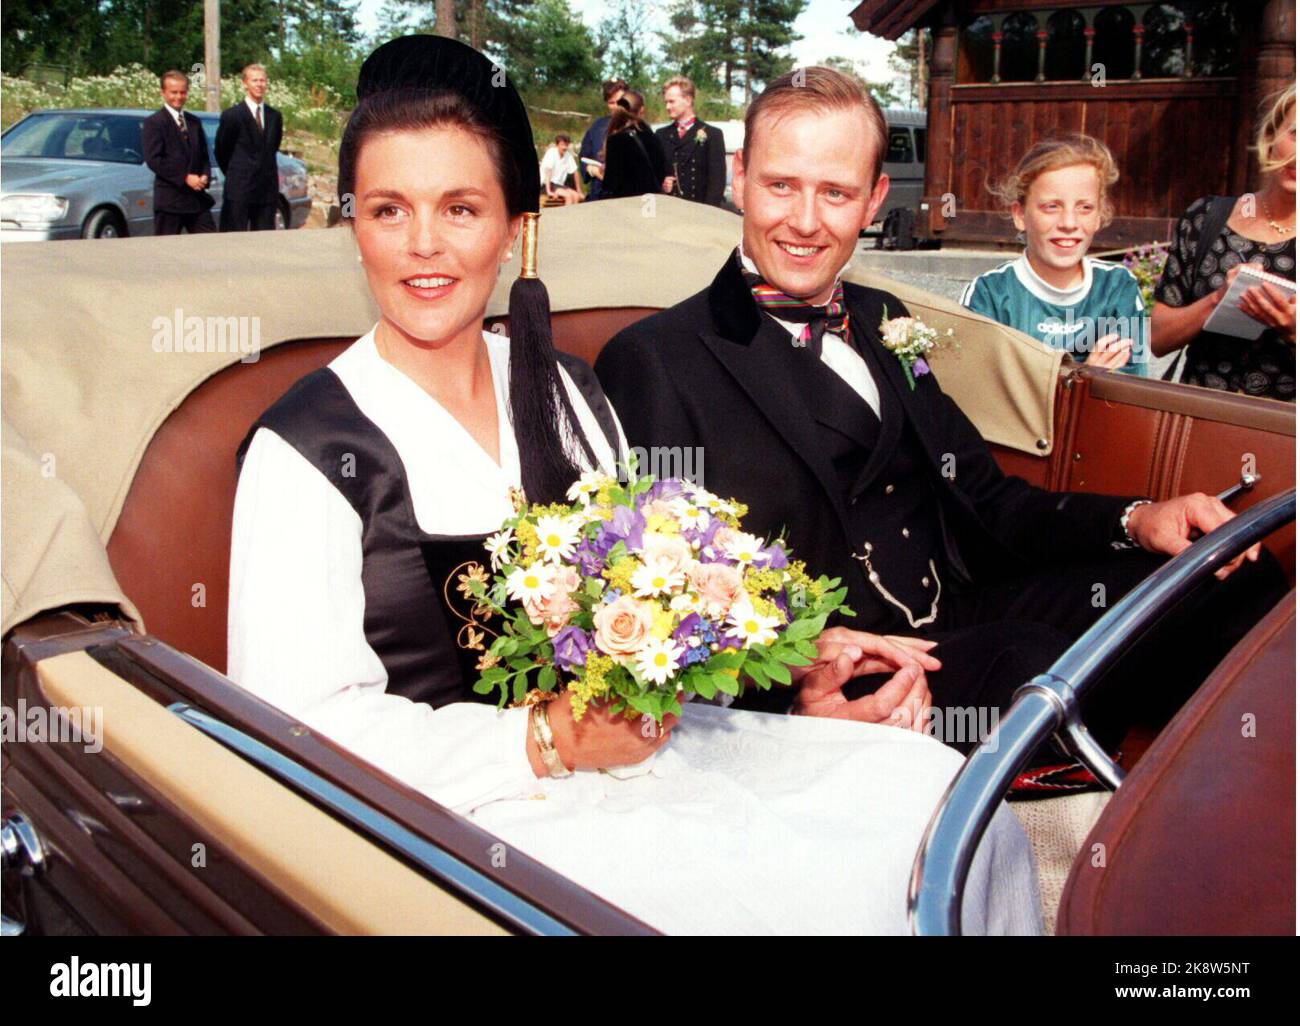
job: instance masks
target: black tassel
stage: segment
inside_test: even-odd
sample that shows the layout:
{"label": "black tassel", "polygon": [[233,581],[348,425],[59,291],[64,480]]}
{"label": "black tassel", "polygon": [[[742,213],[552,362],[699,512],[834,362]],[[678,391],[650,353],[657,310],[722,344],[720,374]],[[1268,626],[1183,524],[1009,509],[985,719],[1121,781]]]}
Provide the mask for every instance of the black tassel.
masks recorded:
{"label": "black tassel", "polygon": [[540,278],[516,278],[509,297],[510,369],[510,406],[512,423],[520,457],[523,487],[529,503],[566,502],[565,493],[581,473],[566,450],[565,438],[577,439],[590,467],[599,466],[562,381],[553,344],[548,293]]}

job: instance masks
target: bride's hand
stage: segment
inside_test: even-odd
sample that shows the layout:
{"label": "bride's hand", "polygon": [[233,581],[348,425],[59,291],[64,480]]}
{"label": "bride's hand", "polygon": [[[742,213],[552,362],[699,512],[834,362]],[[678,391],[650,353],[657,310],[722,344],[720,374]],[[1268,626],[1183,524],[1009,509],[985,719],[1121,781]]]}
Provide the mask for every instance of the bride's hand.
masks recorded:
{"label": "bride's hand", "polygon": [[[666,715],[661,726],[650,717],[627,718],[623,713],[612,713],[607,703],[590,703],[581,721],[575,721],[570,703],[565,697],[549,703],[547,712],[557,754],[569,770],[590,770],[635,765],[645,760],[666,742],[678,720],[676,716]],[[539,777],[548,775],[537,752],[530,732],[528,742],[528,752],[534,771]]]}

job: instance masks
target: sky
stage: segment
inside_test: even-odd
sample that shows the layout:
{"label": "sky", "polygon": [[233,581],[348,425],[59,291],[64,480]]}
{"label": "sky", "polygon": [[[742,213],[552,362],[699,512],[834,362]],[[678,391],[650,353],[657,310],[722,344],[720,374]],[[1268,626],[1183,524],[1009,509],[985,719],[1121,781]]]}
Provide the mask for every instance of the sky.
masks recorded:
{"label": "sky", "polygon": [[[894,45],[885,40],[860,32],[853,27],[848,15],[856,4],[856,0],[810,0],[807,8],[795,23],[795,28],[804,38],[792,46],[792,53],[798,65],[813,65],[829,57],[842,56],[857,62],[861,74],[871,81],[886,81],[895,77],[888,68],[887,57]],[[594,30],[613,6],[608,0],[569,0],[570,7],[582,16],[586,24]],[[377,28],[379,12],[384,0],[361,0],[360,13],[363,32],[368,34]]]}

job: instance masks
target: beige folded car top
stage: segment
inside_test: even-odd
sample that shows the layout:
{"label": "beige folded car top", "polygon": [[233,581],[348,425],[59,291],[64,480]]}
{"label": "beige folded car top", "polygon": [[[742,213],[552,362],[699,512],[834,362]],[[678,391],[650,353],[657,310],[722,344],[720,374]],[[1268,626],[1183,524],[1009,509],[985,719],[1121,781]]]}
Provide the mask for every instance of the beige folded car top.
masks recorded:
{"label": "beige folded car top", "polygon": [[[293,340],[361,335],[378,319],[350,233],[343,229],[7,245],[3,253],[3,630],[41,611],[74,602],[115,602],[134,617],[132,604],[120,594],[104,553],[135,472],[153,433],[194,388],[222,368],[257,356],[240,350],[237,338],[262,350]],[[555,312],[624,307],[667,307],[706,287],[740,237],[740,219],[732,213],[672,198],[647,196],[546,210],[541,225],[540,270]],[[1054,393],[1063,355],[934,295],[855,268],[848,278],[892,292],[936,329],[954,328],[962,345],[935,360],[940,379],[988,440],[1039,456],[1051,453]],[[503,272],[487,315],[502,316],[517,264]],[[207,325],[200,351],[186,351],[185,327],[195,317]]]}

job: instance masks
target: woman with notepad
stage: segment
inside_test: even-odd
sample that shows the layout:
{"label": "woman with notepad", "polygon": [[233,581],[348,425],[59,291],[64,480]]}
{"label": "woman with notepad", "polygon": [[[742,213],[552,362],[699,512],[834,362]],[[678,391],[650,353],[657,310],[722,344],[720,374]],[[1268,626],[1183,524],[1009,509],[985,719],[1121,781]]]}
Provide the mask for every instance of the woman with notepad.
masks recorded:
{"label": "woman with notepad", "polygon": [[1152,318],[1152,352],[1156,357],[1186,347],[1180,375],[1176,364],[1169,376],[1194,385],[1295,402],[1296,272],[1296,196],[1295,89],[1293,85],[1273,99],[1254,142],[1263,178],[1259,190],[1239,197],[1203,197],[1191,205],[1179,221],[1159,286]]}

